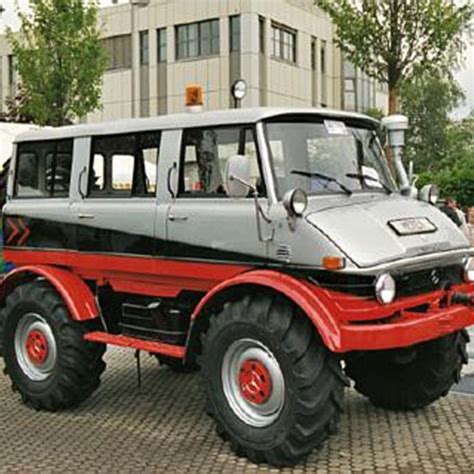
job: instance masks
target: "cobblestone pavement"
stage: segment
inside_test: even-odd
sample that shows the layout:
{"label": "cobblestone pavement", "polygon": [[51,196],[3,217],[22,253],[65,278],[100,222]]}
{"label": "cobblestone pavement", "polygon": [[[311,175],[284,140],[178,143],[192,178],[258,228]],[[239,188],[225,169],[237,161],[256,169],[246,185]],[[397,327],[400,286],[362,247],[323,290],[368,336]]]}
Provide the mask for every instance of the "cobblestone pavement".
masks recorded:
{"label": "cobblestone pavement", "polygon": [[[108,365],[101,388],[78,409],[55,414],[33,411],[20,404],[18,395],[11,392],[8,379],[0,375],[0,472],[133,472],[258,472],[279,472],[267,466],[257,466],[233,454],[228,446],[216,436],[212,421],[204,414],[204,402],[198,374],[177,376],[165,368],[160,368],[154,358],[143,356],[143,384],[140,394],[137,390],[133,351],[109,349],[106,357]],[[322,450],[311,455],[305,464],[282,472],[429,472],[473,472],[474,418],[474,396],[452,394],[424,410],[410,413],[394,413],[375,408],[350,388],[346,394],[346,411],[342,419],[340,434],[332,437]],[[472,363],[468,369],[474,372]]]}

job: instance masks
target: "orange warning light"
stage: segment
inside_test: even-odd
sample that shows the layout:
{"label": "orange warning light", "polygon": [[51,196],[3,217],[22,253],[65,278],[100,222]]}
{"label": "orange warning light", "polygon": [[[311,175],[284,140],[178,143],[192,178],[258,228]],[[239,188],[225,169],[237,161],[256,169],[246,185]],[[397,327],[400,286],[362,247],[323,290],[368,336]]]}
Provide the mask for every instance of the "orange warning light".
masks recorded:
{"label": "orange warning light", "polygon": [[345,267],[345,259],[340,257],[334,256],[327,256],[325,257],[324,257],[322,262],[325,269],[332,270],[337,270],[341,269]]}
{"label": "orange warning light", "polygon": [[203,104],[203,94],[201,86],[192,84],[186,86],[186,107],[200,106],[204,105]]}

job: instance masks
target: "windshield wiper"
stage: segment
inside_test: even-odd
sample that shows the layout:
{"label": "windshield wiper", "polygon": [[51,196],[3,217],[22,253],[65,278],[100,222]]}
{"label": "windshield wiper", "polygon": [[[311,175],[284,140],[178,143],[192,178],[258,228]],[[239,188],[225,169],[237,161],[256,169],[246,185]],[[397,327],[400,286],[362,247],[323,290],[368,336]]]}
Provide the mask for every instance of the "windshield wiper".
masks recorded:
{"label": "windshield wiper", "polygon": [[309,172],[301,170],[293,170],[289,173],[307,177],[312,178],[316,178],[324,180],[328,182],[332,182],[339,186],[339,187],[344,193],[348,195],[352,195],[352,191],[334,177],[320,173],[316,172]]}
{"label": "windshield wiper", "polygon": [[386,194],[392,194],[393,190],[387,185],[384,182],[379,179],[369,175],[361,173],[349,173],[344,176],[350,178],[364,180],[372,181],[377,183],[381,185],[383,189],[388,193]]}

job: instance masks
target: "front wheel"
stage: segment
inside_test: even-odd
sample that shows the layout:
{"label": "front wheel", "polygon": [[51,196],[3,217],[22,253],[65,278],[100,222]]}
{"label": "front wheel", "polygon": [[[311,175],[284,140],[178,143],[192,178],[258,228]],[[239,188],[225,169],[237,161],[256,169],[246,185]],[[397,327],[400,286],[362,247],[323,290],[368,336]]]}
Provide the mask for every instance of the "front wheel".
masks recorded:
{"label": "front wheel", "polygon": [[224,439],[229,440],[234,450],[257,463],[265,462],[278,466],[293,465],[322,444],[329,435],[337,429],[342,408],[345,377],[341,370],[339,360],[325,348],[314,327],[300,310],[287,300],[275,295],[244,296],[240,301],[228,302],[219,313],[211,317],[210,326],[203,340],[203,354],[201,360],[201,367],[207,393],[208,410],[217,423],[217,431]]}
{"label": "front wheel", "polygon": [[99,385],[101,375],[105,368],[105,364],[102,359],[105,349],[105,345],[84,341],[87,330],[84,324],[73,321],[62,299],[50,285],[42,280],[17,286],[7,298],[5,308],[1,315],[0,328],[6,370],[12,381],[12,389],[19,392],[24,403],[34,408],[52,411],[77,405],[90,396]]}
{"label": "front wheel", "polygon": [[418,344],[409,348],[380,351],[369,351],[358,354],[354,353],[346,359],[346,374],[355,381],[355,389],[369,398],[374,405],[387,409],[398,410],[411,410],[425,407],[448,393],[452,385],[460,380],[460,374],[463,363],[467,363],[467,356],[466,345],[469,339],[467,332],[463,330],[448,335],[438,339]]}

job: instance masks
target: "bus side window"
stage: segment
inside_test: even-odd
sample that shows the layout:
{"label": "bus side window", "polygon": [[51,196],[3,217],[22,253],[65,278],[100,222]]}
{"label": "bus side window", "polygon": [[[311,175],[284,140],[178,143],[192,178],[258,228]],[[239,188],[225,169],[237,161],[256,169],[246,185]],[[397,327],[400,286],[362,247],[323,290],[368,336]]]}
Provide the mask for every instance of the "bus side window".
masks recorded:
{"label": "bus side window", "polygon": [[265,188],[262,180],[257,149],[253,132],[251,128],[237,125],[238,126],[188,129],[184,131],[181,158],[181,165],[179,196],[184,197],[213,197],[223,198],[227,197],[224,180],[225,171],[227,162],[230,157],[237,154],[244,155],[249,161],[251,173],[251,185],[256,186],[261,196],[265,194]]}
{"label": "bus side window", "polygon": [[68,197],[69,193],[71,175],[73,142],[72,140],[29,142],[20,143],[18,147],[18,156],[16,169],[15,188],[15,197],[25,198],[32,197]]}
{"label": "bus side window", "polygon": [[92,141],[92,151],[89,181],[89,196],[94,197],[153,197],[156,193],[157,169],[159,154],[159,146],[161,135],[159,131],[117,135],[102,137],[94,137]]}

